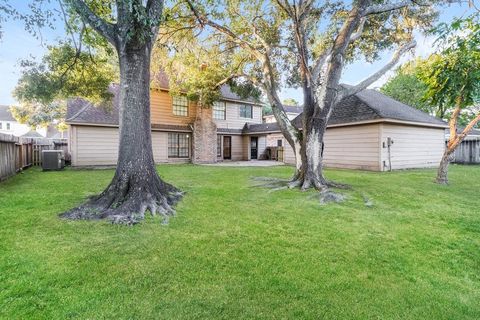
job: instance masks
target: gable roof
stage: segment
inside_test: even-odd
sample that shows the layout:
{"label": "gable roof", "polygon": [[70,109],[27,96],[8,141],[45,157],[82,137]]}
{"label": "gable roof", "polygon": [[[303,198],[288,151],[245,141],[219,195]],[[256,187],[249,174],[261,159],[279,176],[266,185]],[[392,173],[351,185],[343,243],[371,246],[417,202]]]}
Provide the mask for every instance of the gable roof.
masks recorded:
{"label": "gable roof", "polygon": [[[392,121],[402,121],[438,127],[447,127],[446,122],[391,98],[375,90],[366,89],[356,94],[341,101],[334,109],[328,123],[329,126],[338,125],[346,125],[360,122],[377,120]],[[278,132],[280,130],[277,123],[263,123],[245,126],[244,133]],[[301,129],[302,123],[301,114],[293,120],[293,124]]]}
{"label": "gable roof", "polygon": [[5,121],[16,121],[13,117],[10,111],[9,110],[10,106],[4,105],[0,105],[0,120]]}
{"label": "gable roof", "polygon": [[30,131],[22,135],[21,137],[26,138],[44,138],[41,134],[34,130],[30,130]]}

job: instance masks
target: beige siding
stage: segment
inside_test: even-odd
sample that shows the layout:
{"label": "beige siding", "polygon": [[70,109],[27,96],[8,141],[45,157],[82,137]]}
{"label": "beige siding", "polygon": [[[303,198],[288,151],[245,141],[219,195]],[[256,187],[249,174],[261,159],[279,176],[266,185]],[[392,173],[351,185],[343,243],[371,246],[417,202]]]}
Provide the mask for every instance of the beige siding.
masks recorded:
{"label": "beige siding", "polygon": [[348,127],[328,128],[325,137],[324,165],[328,167],[370,170],[380,170],[380,124],[374,124],[372,125],[352,126]]}
{"label": "beige siding", "polygon": [[252,107],[252,113],[253,119],[248,118],[244,118],[240,117],[240,112],[239,108],[242,104],[230,102],[226,102],[226,119],[222,120],[214,119],[215,123],[216,123],[218,128],[238,129],[242,129],[245,125],[245,123],[262,123],[262,107],[254,105]]}
{"label": "beige siding", "polygon": [[189,105],[188,116],[178,116],[173,114],[173,99],[171,95],[166,91],[158,90],[151,90],[151,123],[156,124],[183,125],[190,124],[194,122],[196,113],[196,104],[190,101]]}
{"label": "beige siding", "polygon": [[[381,129],[382,135],[382,142],[386,142],[388,137],[393,138],[393,144],[391,147],[391,155],[392,169],[425,168],[438,166],[443,154],[445,144],[444,139],[444,130],[441,128],[432,128],[420,127],[392,124],[383,124]],[[388,170],[388,148],[381,148],[381,156],[383,170]]]}
{"label": "beige siding", "polygon": [[[380,170],[380,125],[376,124],[372,125],[354,126],[349,127],[329,128],[325,135],[324,165],[327,167],[344,168],[371,170],[377,171]],[[283,137],[284,155],[284,162],[288,164],[295,164],[295,157],[292,148]],[[277,139],[281,139],[279,135],[273,135],[269,138],[270,144],[276,143]]]}
{"label": "beige siding", "polygon": [[[72,166],[112,165],[116,165],[118,154],[118,129],[116,128],[87,126],[71,126],[71,144]],[[168,132],[152,131],[152,144],[155,163],[174,162],[185,162],[190,159],[176,159],[168,158]]]}

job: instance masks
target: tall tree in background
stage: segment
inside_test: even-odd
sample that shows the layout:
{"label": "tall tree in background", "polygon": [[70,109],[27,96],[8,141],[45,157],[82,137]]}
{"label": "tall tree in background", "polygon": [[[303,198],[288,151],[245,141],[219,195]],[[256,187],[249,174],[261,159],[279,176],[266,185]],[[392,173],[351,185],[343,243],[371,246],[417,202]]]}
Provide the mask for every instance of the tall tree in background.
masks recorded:
{"label": "tall tree in background", "polygon": [[[449,119],[450,135],[449,140],[438,170],[436,181],[440,184],[448,184],[448,166],[454,154],[455,150],[473,128],[480,120],[480,113],[479,109],[480,97],[480,27],[478,15],[465,19],[456,21],[450,26],[443,24],[438,28],[439,42],[444,49],[430,57],[419,73],[419,77],[427,86],[426,96],[432,104],[449,106],[453,111]],[[463,109],[473,109],[476,113],[462,131],[458,134],[458,119]]]}
{"label": "tall tree in background", "polygon": [[394,76],[389,79],[380,89],[380,91],[396,100],[422,111],[440,118],[443,119],[445,115],[445,110],[430,104],[425,101],[425,96],[427,89],[426,85],[417,77],[417,67],[425,60],[418,59],[413,62],[409,62],[396,69]]}
{"label": "tall tree in background", "polygon": [[53,123],[57,125],[60,131],[64,130],[64,122],[66,114],[67,99],[74,97],[82,97],[95,104],[110,105],[113,94],[108,90],[109,85],[118,80],[117,70],[111,62],[108,54],[101,47],[93,51],[79,50],[69,43],[62,43],[56,46],[50,46],[47,53],[40,62],[25,60],[21,62],[22,74],[13,93],[20,105],[9,108],[15,119],[21,123],[27,124],[32,128],[46,126]]}
{"label": "tall tree in background", "polygon": [[[64,213],[62,217],[76,219],[93,219],[110,218],[113,222],[132,224],[143,218],[147,209],[153,214],[160,213],[166,218],[174,213],[173,205],[181,198],[181,191],[162,180],[156,172],[152,149],[150,113],[150,66],[152,49],[163,17],[164,0],[124,0],[94,5],[81,0],[65,0],[66,4],[84,21],[114,47],[118,55],[120,75],[119,93],[119,146],[118,161],[114,177],[109,186],[99,195],[80,206]],[[113,14],[105,15],[104,9],[112,8]],[[101,11],[105,18],[95,12],[95,10]]]}
{"label": "tall tree in background", "polygon": [[[248,54],[246,62],[238,75],[257,85],[266,94],[282,133],[295,152],[296,162],[296,172],[289,186],[304,189],[314,188],[326,192],[329,186],[335,185],[326,180],[323,174],[323,137],[334,106],[340,101],[366,88],[396,64],[401,56],[415,46],[412,33],[417,28],[429,27],[436,14],[429,5],[417,5],[416,1],[381,1],[359,0],[347,5],[342,1],[325,1],[321,3],[307,0],[291,1],[284,0],[240,1],[226,1],[213,5],[208,1],[187,1],[201,28],[208,26],[212,29],[217,43],[229,52],[243,52]],[[357,85],[348,87],[340,85],[340,78],[346,63],[363,55],[369,61],[377,59],[383,49],[398,47],[390,62],[381,69]],[[295,127],[286,115],[279,95],[282,79],[287,79],[289,83],[302,88],[304,109],[302,131]]]}
{"label": "tall tree in background", "polygon": [[[425,79],[424,72],[434,64],[436,59],[438,59],[438,55],[433,55],[426,58],[419,58],[413,61],[409,61],[397,69],[394,76],[380,89],[383,93],[397,100],[415,108],[423,111],[438,118],[448,121],[452,115],[455,106],[445,104],[438,101],[434,102],[428,94],[428,86],[421,78]],[[475,111],[471,108],[463,108],[457,119],[457,125],[465,127],[474,116]]]}

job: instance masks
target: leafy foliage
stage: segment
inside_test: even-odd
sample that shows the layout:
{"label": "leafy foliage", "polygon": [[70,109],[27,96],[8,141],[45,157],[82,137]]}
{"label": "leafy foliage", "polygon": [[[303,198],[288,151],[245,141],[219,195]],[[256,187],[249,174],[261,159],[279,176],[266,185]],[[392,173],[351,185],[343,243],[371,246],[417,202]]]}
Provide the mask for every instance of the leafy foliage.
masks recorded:
{"label": "leafy foliage", "polygon": [[51,46],[40,62],[25,60],[21,63],[23,69],[22,74],[14,91],[14,95],[20,103],[20,106],[12,108],[12,112],[18,121],[34,126],[45,125],[54,121],[60,121],[64,118],[66,109],[66,99],[73,97],[83,97],[94,103],[107,103],[111,101],[112,93],[108,91],[108,87],[117,77],[117,72],[108,55],[101,51],[94,53],[79,51],[66,42],[56,46]]}
{"label": "leafy foliage", "polygon": [[473,16],[467,19],[461,20],[457,20],[451,25],[443,24],[435,31],[439,36],[438,44],[444,48],[440,53],[432,55],[420,69],[418,74],[419,78],[427,85],[426,97],[433,104],[464,108],[469,107],[479,102],[480,92],[480,26],[478,22],[478,17]]}
{"label": "leafy foliage", "polygon": [[27,6],[28,6],[29,11],[25,13],[16,9],[11,0],[0,0],[0,40],[3,34],[2,29],[2,25],[9,20],[18,20],[23,22],[26,31],[33,35],[34,37],[39,38],[41,29],[47,26],[53,29],[53,21],[55,20],[53,11],[45,8],[45,4],[50,0],[37,0],[29,2]]}

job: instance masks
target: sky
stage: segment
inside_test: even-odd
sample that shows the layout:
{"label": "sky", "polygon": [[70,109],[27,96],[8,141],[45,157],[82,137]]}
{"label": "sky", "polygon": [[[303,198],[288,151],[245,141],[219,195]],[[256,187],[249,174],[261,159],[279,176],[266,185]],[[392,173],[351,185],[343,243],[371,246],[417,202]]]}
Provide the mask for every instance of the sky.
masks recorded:
{"label": "sky", "polygon": [[[65,39],[66,35],[60,18],[54,22],[55,29],[46,28],[41,31],[41,38],[36,38],[25,30],[23,24],[19,21],[8,21],[2,24],[3,36],[0,42],[0,105],[11,105],[16,103],[12,93],[20,75],[19,61],[23,59],[27,59],[32,57],[39,58],[45,53],[46,49],[49,44],[55,44],[57,40]],[[342,82],[349,84],[355,84],[359,82],[382,67],[390,58],[393,52],[385,52],[381,54],[381,59],[371,64],[364,61],[358,61],[346,67],[342,76]],[[466,16],[470,11],[467,5],[454,4],[441,12],[439,22],[450,22],[455,17]],[[433,47],[434,39],[418,34],[416,35],[417,45],[415,52],[415,56],[426,56],[433,52]],[[302,101],[301,90],[287,89],[282,90],[280,95],[281,99],[293,98],[298,101]],[[393,73],[391,72],[372,85],[372,87],[381,87]],[[26,5],[28,1],[16,1],[17,10],[25,12],[28,9]],[[415,57],[411,54],[403,57],[400,63],[407,61]]]}

